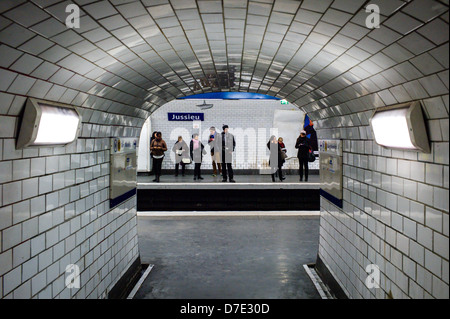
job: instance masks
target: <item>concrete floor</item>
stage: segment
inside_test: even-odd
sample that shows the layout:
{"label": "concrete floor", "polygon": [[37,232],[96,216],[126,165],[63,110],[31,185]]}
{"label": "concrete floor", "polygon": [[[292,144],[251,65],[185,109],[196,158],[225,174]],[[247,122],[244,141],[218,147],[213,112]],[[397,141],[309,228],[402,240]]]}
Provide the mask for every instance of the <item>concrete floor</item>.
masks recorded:
{"label": "concrete floor", "polygon": [[314,262],[317,254],[319,235],[319,216],[305,216],[261,216],[205,217],[138,217],[139,246],[142,263],[155,264],[153,269],[135,296],[135,299],[264,299],[316,299],[321,298],[302,265]]}

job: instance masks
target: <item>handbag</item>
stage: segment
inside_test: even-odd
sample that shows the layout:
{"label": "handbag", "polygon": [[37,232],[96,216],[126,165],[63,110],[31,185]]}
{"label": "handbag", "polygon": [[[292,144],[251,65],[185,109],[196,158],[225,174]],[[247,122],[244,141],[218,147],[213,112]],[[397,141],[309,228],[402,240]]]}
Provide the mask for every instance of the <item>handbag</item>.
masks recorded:
{"label": "handbag", "polygon": [[313,152],[309,152],[308,155],[308,162],[313,162],[317,159],[316,158]]}
{"label": "handbag", "polygon": [[183,158],[182,161],[184,164],[191,164],[191,159],[189,158]]}
{"label": "handbag", "polygon": [[282,151],[281,153],[281,157],[283,160],[287,159],[288,156],[287,156],[286,152]]}

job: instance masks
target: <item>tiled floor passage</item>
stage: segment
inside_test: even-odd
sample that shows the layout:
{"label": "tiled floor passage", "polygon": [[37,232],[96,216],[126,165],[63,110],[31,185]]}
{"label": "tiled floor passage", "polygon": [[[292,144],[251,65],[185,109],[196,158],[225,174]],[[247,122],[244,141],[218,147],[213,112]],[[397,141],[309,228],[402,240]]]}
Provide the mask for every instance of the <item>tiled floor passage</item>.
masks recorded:
{"label": "tiled floor passage", "polygon": [[134,297],[138,299],[264,299],[318,299],[320,296],[302,265],[315,262],[319,240],[319,216],[254,216],[204,217],[138,217],[139,246],[142,262],[155,265]]}

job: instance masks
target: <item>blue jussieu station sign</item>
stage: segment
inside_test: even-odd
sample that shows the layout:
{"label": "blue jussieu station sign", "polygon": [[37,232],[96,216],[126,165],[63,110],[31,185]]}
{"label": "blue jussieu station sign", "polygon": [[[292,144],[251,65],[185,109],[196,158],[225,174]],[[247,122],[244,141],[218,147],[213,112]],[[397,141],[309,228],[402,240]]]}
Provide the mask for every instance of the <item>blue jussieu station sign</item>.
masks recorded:
{"label": "blue jussieu station sign", "polygon": [[204,113],[168,113],[168,120],[171,121],[204,121]]}

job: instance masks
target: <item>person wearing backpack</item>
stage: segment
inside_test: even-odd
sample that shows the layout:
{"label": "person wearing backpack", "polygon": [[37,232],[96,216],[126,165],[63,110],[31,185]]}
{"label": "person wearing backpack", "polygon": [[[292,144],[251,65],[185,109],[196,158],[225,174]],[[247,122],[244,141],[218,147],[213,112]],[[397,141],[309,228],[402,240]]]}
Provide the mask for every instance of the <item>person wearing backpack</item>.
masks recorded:
{"label": "person wearing backpack", "polygon": [[305,176],[305,180],[307,183],[308,179],[308,174],[309,170],[308,168],[309,158],[309,154],[311,150],[311,148],[310,144],[306,135],[306,131],[302,130],[296,142],[295,148],[298,149],[297,158],[298,156],[299,162],[299,169],[300,181],[304,180],[303,179],[303,170],[304,168]]}

